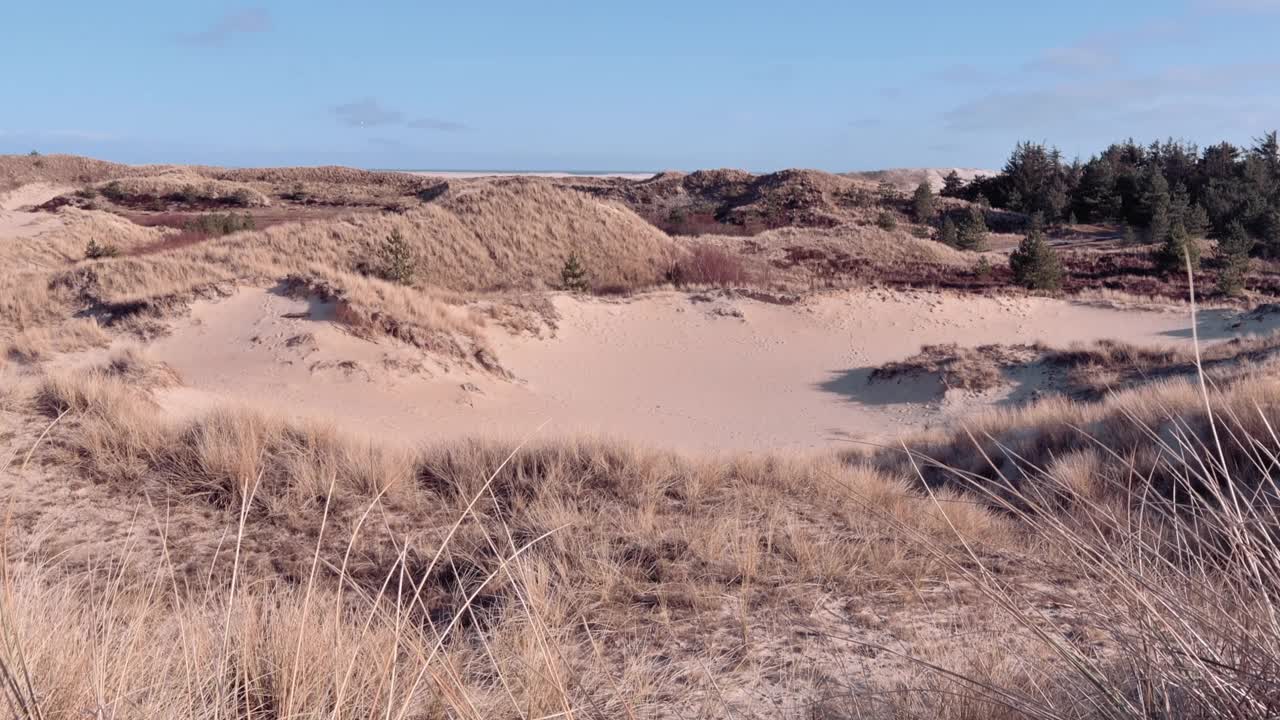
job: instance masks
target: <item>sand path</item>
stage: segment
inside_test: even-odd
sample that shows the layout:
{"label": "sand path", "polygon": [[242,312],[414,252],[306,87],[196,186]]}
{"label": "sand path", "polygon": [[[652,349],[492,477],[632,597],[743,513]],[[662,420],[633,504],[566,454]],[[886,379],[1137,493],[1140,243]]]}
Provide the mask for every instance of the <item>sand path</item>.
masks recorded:
{"label": "sand path", "polygon": [[[970,345],[1043,341],[1055,345],[1110,337],[1159,346],[1189,342],[1188,317],[1181,312],[1119,309],[1045,298],[978,298],[930,293],[859,290],[820,296],[790,307],[736,298],[698,301],[683,293],[663,292],[626,300],[555,298],[562,319],[554,338],[517,337],[494,327],[489,332],[497,355],[518,380],[513,382],[423,358],[416,350],[388,340],[373,343],[353,336],[331,320],[332,308],[250,288],[219,302],[201,302],[150,353],[177,369],[187,384],[164,395],[163,403],[176,413],[193,412],[230,399],[297,416],[328,418],[347,429],[409,444],[481,434],[523,437],[548,420],[544,433],[592,433],[685,450],[803,449],[828,446],[854,438],[882,439],[907,430],[958,419],[1008,400],[1029,388],[1012,388],[979,397],[941,400],[925,384],[868,384],[867,377],[875,366],[916,353],[922,344],[948,342]],[[1210,311],[1201,317],[1202,336],[1218,339],[1228,334],[1228,313]]]}

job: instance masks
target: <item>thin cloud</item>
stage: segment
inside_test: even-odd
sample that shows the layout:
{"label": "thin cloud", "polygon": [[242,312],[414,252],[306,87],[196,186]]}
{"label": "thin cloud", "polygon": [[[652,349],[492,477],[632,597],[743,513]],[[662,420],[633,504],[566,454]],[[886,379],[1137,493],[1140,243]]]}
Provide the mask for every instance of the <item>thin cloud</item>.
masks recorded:
{"label": "thin cloud", "polygon": [[335,106],[330,110],[340,123],[348,127],[359,128],[384,126],[401,124],[404,115],[398,111],[383,107],[375,98],[365,98]]}
{"label": "thin cloud", "polygon": [[388,150],[400,151],[409,149],[408,145],[400,140],[384,137],[372,137],[367,141],[373,146]]}
{"label": "thin cloud", "polygon": [[1093,33],[1070,45],[1051,48],[1023,66],[1024,70],[1068,73],[1077,72],[1096,72],[1113,69],[1123,64],[1121,50],[1130,51],[1137,48],[1174,42],[1184,44],[1192,37],[1191,28],[1182,21],[1162,20],[1122,30]]}
{"label": "thin cloud", "polygon": [[433,118],[419,118],[408,122],[408,127],[415,129],[422,129],[439,131],[444,132],[459,132],[467,129],[467,126],[458,122]]}
{"label": "thin cloud", "polygon": [[102,141],[109,141],[119,139],[116,135],[102,132],[70,129],[63,130],[55,129],[47,129],[27,131],[23,131],[0,129],[0,138],[20,138],[42,140]]}
{"label": "thin cloud", "polygon": [[1105,82],[1096,81],[1054,85],[1049,87],[998,92],[963,103],[942,115],[946,128],[955,131],[1037,131],[1051,128],[1078,127],[1085,123],[1118,125],[1124,119],[1151,113],[1157,109],[1179,104],[1196,103],[1223,108],[1235,107],[1258,99],[1258,93],[1268,91],[1271,79],[1280,68],[1274,63],[1173,67],[1155,74],[1119,76]]}
{"label": "thin cloud", "polygon": [[972,64],[962,63],[956,63],[943,68],[932,74],[930,78],[950,84],[969,84],[989,82],[998,79],[998,75],[990,71]]}
{"label": "thin cloud", "polygon": [[469,128],[461,122],[444,119],[421,116],[410,119],[401,111],[385,106],[375,98],[368,97],[331,107],[330,112],[342,125],[353,128],[365,128],[399,126],[417,130],[427,130],[441,132],[460,132]]}
{"label": "thin cloud", "polygon": [[1024,69],[1040,71],[1096,71],[1108,69],[1118,64],[1118,58],[1114,53],[1101,47],[1086,45],[1078,45],[1069,47],[1053,48],[1045,52],[1041,57],[1026,64]]}
{"label": "thin cloud", "polygon": [[1204,11],[1230,13],[1275,13],[1280,12],[1280,0],[1195,0],[1194,7]]}
{"label": "thin cloud", "polygon": [[883,123],[882,118],[875,116],[865,116],[852,120],[849,124],[850,127],[858,129],[870,129],[880,127]]}
{"label": "thin cloud", "polygon": [[227,13],[206,29],[198,32],[182,36],[183,41],[191,45],[207,47],[225,47],[237,36],[247,34],[268,32],[274,28],[274,23],[268,11],[260,7],[251,7]]}

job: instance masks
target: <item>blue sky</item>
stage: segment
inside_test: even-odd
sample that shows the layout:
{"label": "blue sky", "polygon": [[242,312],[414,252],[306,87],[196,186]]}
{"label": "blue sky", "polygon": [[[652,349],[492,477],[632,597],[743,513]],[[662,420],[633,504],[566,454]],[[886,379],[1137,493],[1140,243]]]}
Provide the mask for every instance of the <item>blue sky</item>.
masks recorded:
{"label": "blue sky", "polygon": [[1244,142],[1280,124],[1280,0],[1080,0],[1051,3],[934,1],[901,2],[706,0],[486,2],[259,0],[259,4],[160,0],[9,1],[0,37],[0,152],[72,152],[128,162],[200,162],[231,165],[344,164],[368,167],[480,169],[652,169],[816,167],[835,171],[910,166],[997,166],[1020,138],[1053,142],[1070,155],[1088,155],[1114,139],[1179,137],[1205,144],[1223,139]]}

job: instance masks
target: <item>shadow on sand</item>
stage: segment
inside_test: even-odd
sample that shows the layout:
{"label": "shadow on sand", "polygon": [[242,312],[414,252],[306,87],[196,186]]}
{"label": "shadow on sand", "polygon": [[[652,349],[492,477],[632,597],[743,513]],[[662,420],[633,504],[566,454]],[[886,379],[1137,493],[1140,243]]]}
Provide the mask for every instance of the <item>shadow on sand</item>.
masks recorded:
{"label": "shadow on sand", "polygon": [[[1234,321],[1239,320],[1239,313],[1235,309],[1199,309],[1197,313],[1196,332],[1200,340],[1220,340],[1238,336],[1243,333],[1239,326],[1233,328]],[[1162,336],[1183,339],[1189,339],[1193,336],[1188,317],[1187,327],[1162,332]]]}
{"label": "shadow on sand", "polygon": [[[947,390],[937,375],[924,373],[888,379],[871,380],[874,367],[863,367],[841,371],[833,371],[828,379],[816,385],[818,389],[841,396],[849,402],[870,407],[910,405],[923,406],[936,405],[944,399]],[[1046,391],[1052,389],[1052,379],[1049,368],[1040,362],[1027,365],[1002,368],[1003,381],[1000,387],[977,394],[990,396],[990,407],[1016,407],[1043,396]]]}

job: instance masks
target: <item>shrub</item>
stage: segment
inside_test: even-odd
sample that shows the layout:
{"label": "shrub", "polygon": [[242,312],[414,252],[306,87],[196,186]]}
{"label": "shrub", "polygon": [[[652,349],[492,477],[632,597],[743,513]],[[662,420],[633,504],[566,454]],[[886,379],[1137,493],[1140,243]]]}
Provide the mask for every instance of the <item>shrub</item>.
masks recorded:
{"label": "shrub", "polygon": [[572,292],[587,292],[589,288],[586,271],[575,252],[570,252],[561,271],[561,285],[563,289]]}
{"label": "shrub", "polygon": [[886,210],[880,212],[876,219],[876,225],[882,229],[887,231],[891,231],[897,229],[897,218],[893,212]]}
{"label": "shrub", "polygon": [[1010,256],[1009,262],[1015,281],[1029,289],[1036,290],[1056,290],[1061,286],[1062,276],[1061,264],[1055,251],[1046,241],[1042,227],[1043,219],[1038,214],[1033,218],[1030,230],[1019,246]]}
{"label": "shrub", "polygon": [[377,250],[377,272],[378,276],[388,281],[406,285],[412,284],[415,275],[416,257],[414,252],[399,230],[393,230]]}
{"label": "shrub", "polygon": [[246,188],[241,188],[232,193],[230,200],[231,204],[241,207],[252,207],[255,203],[254,193]]}
{"label": "shrub", "polygon": [[119,256],[120,251],[118,247],[109,243],[100,244],[94,239],[90,239],[85,249],[85,259],[94,260]]}
{"label": "shrub", "polygon": [[113,202],[121,202],[129,197],[122,187],[119,181],[112,181],[103,187],[101,192],[104,197]]}
{"label": "shrub", "polygon": [[666,276],[673,285],[726,285],[741,284],[747,281],[749,275],[740,256],[715,245],[702,243],[691,246],[689,256],[676,262]]}
{"label": "shrub", "polygon": [[229,212],[220,214],[216,213],[205,215],[188,221],[184,226],[185,230],[203,233],[212,236],[220,236],[255,228],[255,219],[247,212],[239,215]]}
{"label": "shrub", "polygon": [[449,189],[449,183],[446,181],[419,190],[416,194],[417,198],[422,202],[431,202],[443,196]]}
{"label": "shrub", "polygon": [[198,188],[192,184],[186,184],[176,191],[170,194],[169,199],[186,204],[195,204],[204,198]]}

